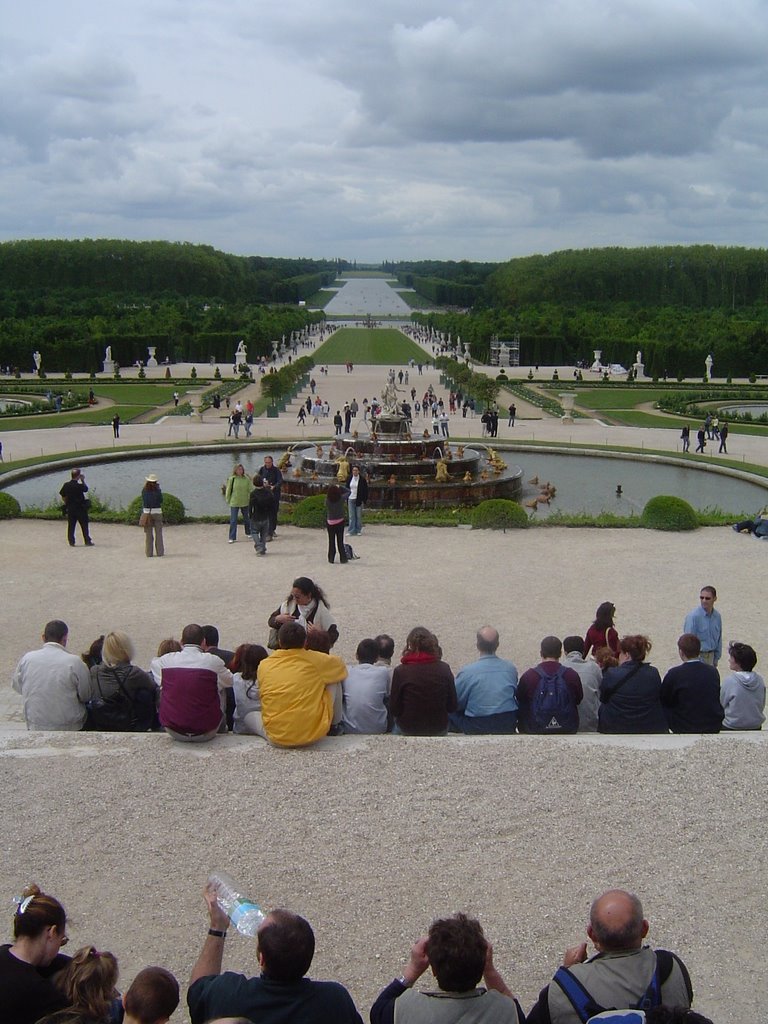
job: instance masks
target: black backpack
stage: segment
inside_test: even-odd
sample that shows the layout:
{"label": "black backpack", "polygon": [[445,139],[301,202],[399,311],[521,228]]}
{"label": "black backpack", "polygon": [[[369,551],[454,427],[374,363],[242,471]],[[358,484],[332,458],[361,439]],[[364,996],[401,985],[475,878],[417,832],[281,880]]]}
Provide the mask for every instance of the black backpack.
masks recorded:
{"label": "black backpack", "polygon": [[535,668],[540,678],[531,702],[530,717],[531,732],[540,734],[563,733],[572,733],[577,731],[579,722],[578,711],[572,694],[564,678],[565,668],[559,664],[554,674],[550,675],[539,667]]}
{"label": "black backpack", "polygon": [[345,557],[349,560],[359,559],[359,556],[355,554],[352,546],[348,543],[344,543],[344,547]]}
{"label": "black backpack", "polygon": [[97,676],[96,683],[100,697],[89,700],[86,705],[87,712],[86,729],[93,731],[149,731],[154,727],[156,715],[154,697],[147,691],[138,691],[134,699],[125,688],[117,670],[110,666],[106,666],[113,675],[118,687],[118,693],[105,697]]}

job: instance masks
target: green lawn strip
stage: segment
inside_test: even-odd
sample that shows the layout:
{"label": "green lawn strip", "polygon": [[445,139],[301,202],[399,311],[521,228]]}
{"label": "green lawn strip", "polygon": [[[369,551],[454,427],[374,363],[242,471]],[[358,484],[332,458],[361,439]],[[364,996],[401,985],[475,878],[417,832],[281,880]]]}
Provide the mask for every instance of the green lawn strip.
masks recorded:
{"label": "green lawn strip", "polygon": [[339,293],[337,291],[327,290],[320,290],[306,300],[307,307],[315,309],[323,309],[327,303]]}
{"label": "green lawn strip", "polygon": [[121,421],[128,422],[133,418],[155,408],[154,403],[147,405],[137,405],[89,407],[66,412],[23,417],[11,417],[0,419],[0,431],[9,431],[59,428],[78,425],[98,425],[110,423],[115,414],[120,413]]}
{"label": "green lawn strip", "polygon": [[430,309],[434,307],[434,303],[428,299],[412,291],[400,291],[395,289],[399,297],[412,309]]}
{"label": "green lawn strip", "polygon": [[[651,413],[614,410],[598,417],[603,421],[611,424],[635,427],[651,427],[658,428],[679,429],[686,424],[690,426],[693,440],[700,421],[694,417],[684,417],[668,415],[655,415]],[[768,425],[741,423],[729,424],[730,436],[734,437],[740,434],[749,434],[755,436],[768,436]]]}
{"label": "green lawn strip", "polygon": [[400,366],[404,365],[412,358],[417,362],[425,363],[431,359],[427,352],[397,329],[342,328],[337,331],[315,351],[313,358],[316,364],[341,364],[350,361],[354,364]]}
{"label": "green lawn strip", "polygon": [[629,389],[612,389],[605,391],[594,389],[587,389],[581,390],[577,386],[573,389],[577,394],[577,404],[586,409],[596,410],[611,409],[631,409],[641,404],[658,401],[660,397],[666,393],[662,390],[646,390],[640,391]]}
{"label": "green lawn strip", "polygon": [[[135,405],[152,406],[161,405],[172,401],[174,390],[181,394],[188,389],[188,385],[134,383],[126,384],[107,384],[95,383],[91,385],[97,398],[104,398],[125,405]],[[199,386],[203,386],[205,382],[201,381]],[[85,390],[78,386],[77,390]]]}
{"label": "green lawn strip", "polygon": [[341,280],[342,285],[345,278],[363,278],[392,279],[392,274],[376,270],[347,270],[342,272]]}

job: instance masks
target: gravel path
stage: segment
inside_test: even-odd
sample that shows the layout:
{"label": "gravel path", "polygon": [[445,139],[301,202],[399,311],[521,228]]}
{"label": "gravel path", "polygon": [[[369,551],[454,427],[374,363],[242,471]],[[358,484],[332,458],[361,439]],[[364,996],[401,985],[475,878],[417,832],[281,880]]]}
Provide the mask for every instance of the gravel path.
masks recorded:
{"label": "gravel path", "polygon": [[[206,933],[200,890],[211,867],[228,868],[264,906],[285,905],[305,914],[317,929],[318,949],[312,975],[338,978],[350,988],[364,1016],[379,989],[399,971],[412,941],[438,915],[464,909],[479,916],[494,944],[500,968],[527,1008],[551,975],[564,948],[581,938],[590,899],[614,884],[638,891],[652,925],[651,942],[677,950],[690,966],[700,1010],[721,1024],[761,1019],[766,992],[763,968],[766,753],[764,734],[690,737],[339,738],[305,751],[275,751],[256,738],[227,737],[196,749],[156,736],[27,734],[18,700],[6,684],[0,699],[4,839],[0,886],[10,925],[10,898],[30,879],[61,898],[71,915],[72,948],[91,941],[117,953],[125,985],[146,962],[164,963],[185,981]],[[339,653],[349,660],[360,637],[386,630],[401,644],[408,629],[420,622],[435,630],[454,670],[473,658],[474,630],[487,620],[501,629],[503,653],[524,669],[536,659],[539,638],[586,630],[598,602],[614,600],[621,632],[646,631],[654,639],[653,662],[663,671],[675,661],[675,639],[704,582],[717,584],[727,638],[748,641],[765,651],[763,545],[722,528],[685,535],[555,528],[510,534],[369,526],[355,544],[362,558],[349,566],[328,566],[320,533],[282,528],[266,559],[256,559],[249,544],[227,545],[225,526],[199,525],[167,529],[167,558],[146,560],[138,528],[94,525],[95,548],[67,548],[62,523],[1,523],[5,636],[0,655],[6,681],[21,653],[37,645],[42,624],[53,616],[67,619],[75,653],[106,628],[124,627],[137,643],[137,662],[146,666],[159,640],[193,620],[218,623],[225,646],[266,639],[266,619],[299,573],[314,576],[326,589],[341,629]],[[255,967],[253,943],[229,938],[225,966],[247,972]]]}

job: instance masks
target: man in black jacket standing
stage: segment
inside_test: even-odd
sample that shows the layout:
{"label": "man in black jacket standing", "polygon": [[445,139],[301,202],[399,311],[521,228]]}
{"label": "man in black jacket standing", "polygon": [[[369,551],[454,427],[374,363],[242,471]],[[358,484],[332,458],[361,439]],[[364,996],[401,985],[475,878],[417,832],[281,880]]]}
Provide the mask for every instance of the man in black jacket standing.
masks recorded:
{"label": "man in black jacket standing", "polygon": [[64,484],[59,492],[64,504],[67,520],[67,538],[70,546],[75,546],[75,526],[79,523],[85,545],[90,546],[94,545],[89,533],[89,520],[88,511],[90,502],[86,495],[88,491],[84,476],[79,468],[71,470],[71,479]]}
{"label": "man in black jacket standing", "polygon": [[281,494],[281,487],[283,480],[282,472],[274,463],[272,456],[265,456],[263,465],[259,471],[258,476],[266,488],[271,492],[274,502],[274,506],[270,516],[270,523],[268,540],[272,540],[276,532],[277,520]]}

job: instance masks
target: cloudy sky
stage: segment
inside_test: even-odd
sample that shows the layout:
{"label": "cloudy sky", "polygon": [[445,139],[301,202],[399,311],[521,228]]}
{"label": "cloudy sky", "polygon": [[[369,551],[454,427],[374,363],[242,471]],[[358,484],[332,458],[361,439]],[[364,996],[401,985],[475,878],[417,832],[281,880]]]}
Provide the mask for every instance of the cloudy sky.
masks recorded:
{"label": "cloudy sky", "polygon": [[421,258],[492,260],[565,248],[707,242],[763,247],[768,236],[768,7],[761,0],[453,0],[122,0],[0,0],[0,238],[112,237],[203,242],[233,253],[372,261]]}

